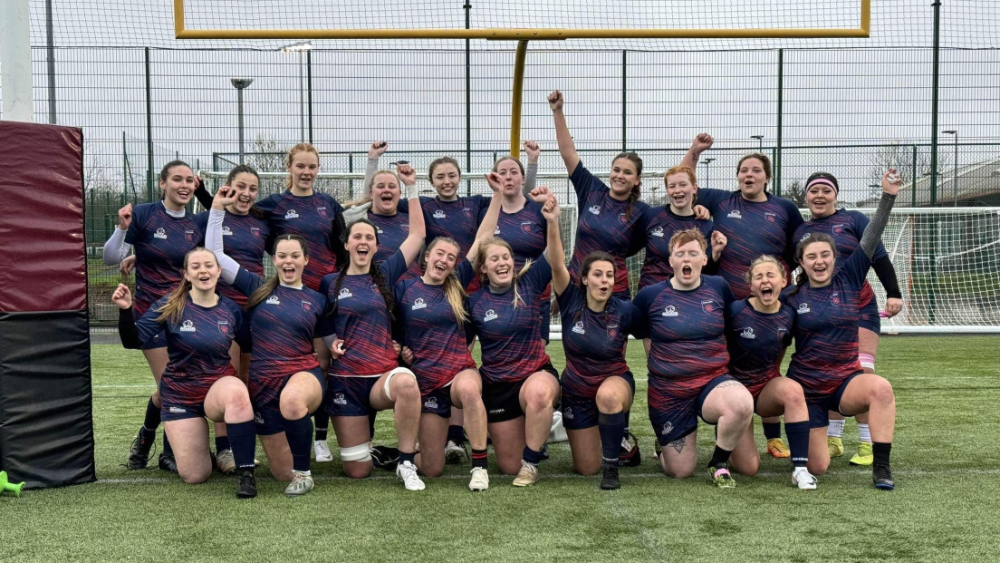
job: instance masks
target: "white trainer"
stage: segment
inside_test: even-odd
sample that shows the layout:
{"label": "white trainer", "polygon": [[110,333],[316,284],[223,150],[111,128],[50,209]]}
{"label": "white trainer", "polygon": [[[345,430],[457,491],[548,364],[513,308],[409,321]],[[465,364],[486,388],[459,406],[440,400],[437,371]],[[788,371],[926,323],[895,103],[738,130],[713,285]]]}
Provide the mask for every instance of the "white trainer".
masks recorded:
{"label": "white trainer", "polygon": [[300,496],[309,493],[314,487],[314,483],[312,475],[304,471],[293,471],[293,478],[291,482],[285,489],[285,494],[289,496]]}
{"label": "white trainer", "polygon": [[406,489],[412,491],[421,491],[425,489],[425,484],[418,475],[417,467],[410,462],[408,461],[397,464],[396,471],[397,476],[402,480]]}
{"label": "white trainer", "polygon": [[792,477],[792,483],[797,486],[799,490],[815,490],[817,487],[817,478],[813,475],[804,467],[796,467],[793,472]]}
{"label": "white trainer", "polygon": [[553,415],[552,424],[550,428],[550,434],[545,443],[555,443],[568,441],[568,435],[563,423],[563,413],[559,410],[554,410]]}
{"label": "white trainer", "polygon": [[521,459],[521,469],[515,478],[512,484],[517,487],[526,487],[535,484],[539,478],[538,467]]}
{"label": "white trainer", "polygon": [[315,461],[319,463],[330,462],[334,459],[328,444],[325,440],[314,441],[314,447]]}
{"label": "white trainer", "polygon": [[471,478],[469,484],[469,489],[472,491],[483,491],[487,489],[489,485],[489,479],[487,469],[479,467],[473,467],[471,471]]}
{"label": "white trainer", "polygon": [[469,459],[469,454],[464,445],[457,445],[453,440],[448,440],[445,449],[445,458],[446,464],[453,465],[461,464]]}
{"label": "white trainer", "polygon": [[217,452],[216,457],[216,463],[219,470],[221,472],[228,475],[235,473],[236,467],[236,463],[232,449],[228,448]]}

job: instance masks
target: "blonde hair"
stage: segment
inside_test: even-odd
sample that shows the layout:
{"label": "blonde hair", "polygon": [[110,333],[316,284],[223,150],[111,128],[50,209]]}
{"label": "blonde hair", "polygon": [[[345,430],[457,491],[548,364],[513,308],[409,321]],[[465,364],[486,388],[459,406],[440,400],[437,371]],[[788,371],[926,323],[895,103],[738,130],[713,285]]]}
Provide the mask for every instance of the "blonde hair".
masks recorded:
{"label": "blonde hair", "polygon": [[[465,303],[467,294],[462,286],[453,270],[444,280],[443,288],[448,302],[459,325],[464,324],[468,319]],[[451,237],[437,237],[431,243],[425,251],[425,255],[430,253],[438,244],[443,243],[451,244],[460,251],[461,249],[460,245]]]}
{"label": "blonde hair", "polygon": [[[489,246],[500,246],[504,248],[513,256],[513,252],[511,246],[504,240],[497,237],[491,237],[481,242],[477,254],[475,262],[478,268],[482,268],[486,263]],[[530,259],[526,260],[521,270],[516,273],[512,281],[514,296],[513,305],[515,309],[520,301],[524,300],[520,298],[517,285],[521,278],[526,274],[532,263]],[[484,286],[489,284],[488,276],[485,272],[479,273],[481,281]]]}
{"label": "blonde hair", "polygon": [[343,205],[344,209],[349,209],[353,207],[366,204],[372,201],[371,194],[373,188],[377,177],[388,174],[394,177],[398,185],[402,187],[402,183],[395,171],[387,169],[379,169],[373,174],[364,187],[363,195],[359,198],[348,202]]}
{"label": "blonde hair", "polygon": [[[174,323],[178,322],[183,315],[184,310],[188,293],[192,288],[191,282],[184,275],[181,282],[177,287],[169,296],[166,302],[154,311],[161,314],[154,320],[159,323],[164,321]],[[189,257],[194,253],[203,251],[212,255],[214,261],[215,257],[213,253],[205,248],[200,246],[194,248],[186,253],[184,259],[183,268],[186,273],[189,262]]]}
{"label": "blonde hair", "polygon": [[292,147],[287,155],[284,163],[287,170],[289,170],[289,174],[285,181],[285,189],[292,189],[292,178],[290,170],[294,161],[295,156],[304,152],[310,152],[316,155],[318,164],[319,158],[319,154],[317,150],[313,145],[306,143],[299,143]]}
{"label": "blonde hair", "polygon": [[746,282],[749,284],[751,282],[754,269],[759,265],[767,263],[776,265],[782,278],[787,280],[787,272],[783,263],[772,255],[761,255],[752,261],[744,277]]}

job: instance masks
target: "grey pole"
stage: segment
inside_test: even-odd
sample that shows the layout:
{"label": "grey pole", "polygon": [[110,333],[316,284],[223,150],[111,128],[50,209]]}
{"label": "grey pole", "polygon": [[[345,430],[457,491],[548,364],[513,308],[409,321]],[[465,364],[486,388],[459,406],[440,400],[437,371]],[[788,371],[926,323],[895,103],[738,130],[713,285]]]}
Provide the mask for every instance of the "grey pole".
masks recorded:
{"label": "grey pole", "polygon": [[46,15],[47,55],[48,102],[49,116],[49,124],[57,124],[56,109],[56,90],[55,75],[54,42],[53,20],[52,7],[52,0],[46,0],[45,7]]}
{"label": "grey pole", "polygon": [[305,143],[306,139],[305,134],[305,116],[304,93],[303,59],[303,52],[299,50],[299,60],[300,104],[300,142]]}
{"label": "grey pole", "polygon": [[944,130],[941,134],[954,135],[954,155],[955,161],[953,164],[954,173],[953,171],[953,207],[957,206],[958,190],[958,130]]}
{"label": "grey pole", "polygon": [[243,90],[251,85],[254,80],[253,78],[231,78],[232,85],[237,89],[238,95],[237,99],[238,105],[238,127],[239,149],[239,163],[244,164],[245,147],[244,144],[244,133]]}
{"label": "grey pole", "polygon": [[759,148],[758,152],[762,152],[762,140],[764,137],[764,135],[752,135],[751,138],[756,139],[758,140],[759,144]]}
{"label": "grey pole", "polygon": [[706,187],[710,187],[710,164],[717,158],[706,158],[701,162],[706,166],[706,170],[705,185]]}

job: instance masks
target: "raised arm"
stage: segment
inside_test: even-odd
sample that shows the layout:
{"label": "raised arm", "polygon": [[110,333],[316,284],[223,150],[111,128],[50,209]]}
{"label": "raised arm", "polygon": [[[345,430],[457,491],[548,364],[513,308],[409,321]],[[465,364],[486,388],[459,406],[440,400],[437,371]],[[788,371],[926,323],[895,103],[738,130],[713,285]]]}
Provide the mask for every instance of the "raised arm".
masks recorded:
{"label": "raised arm", "polygon": [[540,148],[537,142],[529,140],[522,143],[527,155],[526,179],[524,185],[523,192],[527,197],[535,187],[537,181],[538,165],[540,154]]}
{"label": "raised arm", "polygon": [[694,139],[691,146],[680,163],[681,166],[687,166],[693,170],[697,170],[699,160],[702,153],[707,150],[713,145],[714,141],[713,137],[706,133],[700,133]]}
{"label": "raised arm", "polygon": [[553,114],[557,142],[560,153],[563,159],[568,173],[572,174],[580,163],[580,159],[575,147],[574,142],[567,125],[563,111],[564,99],[563,95],[560,91],[556,90],[548,95],[548,101]]}
{"label": "raised arm", "polygon": [[[399,250],[403,253],[407,265],[411,264],[417,257],[424,243],[426,232],[423,212],[414,212],[408,214],[409,231],[407,237],[400,245]],[[408,204],[415,210],[421,210],[419,198],[419,192],[416,186],[416,172],[409,164],[399,164],[397,168],[397,173],[405,188]]]}
{"label": "raised arm", "polygon": [[222,279],[231,285],[235,280],[240,268],[239,264],[224,253],[222,229],[222,224],[225,217],[225,206],[234,202],[236,198],[235,191],[227,186],[222,186],[217,192],[213,200],[208,219],[205,238],[205,247],[214,253],[222,269]]}
{"label": "raised arm", "polygon": [[366,171],[364,180],[363,189],[367,190],[370,182],[379,168],[379,157],[386,152],[388,148],[388,143],[384,141],[374,141],[368,151]]}
{"label": "raised arm", "polygon": [[561,295],[566,289],[570,282],[570,274],[566,267],[565,254],[559,230],[559,220],[560,210],[555,195],[551,195],[542,208],[542,213],[547,222],[547,257],[552,270],[552,288],[556,295]]}
{"label": "raised arm", "polygon": [[123,241],[131,224],[132,216],[132,204],[127,204],[118,211],[119,222],[114,232],[104,246],[103,251],[103,259],[106,265],[113,266],[117,265],[129,255],[132,245]]}
{"label": "raised arm", "polygon": [[882,184],[883,192],[878,204],[876,211],[864,233],[860,242],[861,248],[870,259],[874,254],[889,218],[890,212],[893,206],[901,184],[901,180],[895,169],[890,169],[882,176]]}
{"label": "raised arm", "polygon": [[483,217],[478,228],[475,239],[472,244],[466,256],[475,269],[477,267],[476,260],[478,252],[478,248],[481,242],[494,236],[495,231],[502,205],[502,184],[499,176],[496,172],[492,172],[486,175],[486,180],[493,191],[493,195],[486,213]]}

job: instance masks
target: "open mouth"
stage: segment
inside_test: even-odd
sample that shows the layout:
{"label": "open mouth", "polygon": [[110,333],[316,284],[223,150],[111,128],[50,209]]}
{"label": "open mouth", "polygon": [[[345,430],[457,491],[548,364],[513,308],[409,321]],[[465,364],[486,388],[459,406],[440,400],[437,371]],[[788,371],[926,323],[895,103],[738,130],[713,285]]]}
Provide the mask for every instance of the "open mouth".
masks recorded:
{"label": "open mouth", "polygon": [[681,271],[682,276],[686,277],[690,277],[693,273],[693,268],[689,265],[686,265],[682,266]]}
{"label": "open mouth", "polygon": [[446,266],[440,263],[435,263],[433,267],[435,271],[439,274],[443,276],[447,273],[447,269]]}
{"label": "open mouth", "polygon": [[598,289],[599,294],[603,297],[607,296],[610,291],[610,288],[606,287],[602,287]]}
{"label": "open mouth", "polygon": [[282,271],[283,275],[287,276],[291,276],[295,274],[296,269],[292,266],[287,265],[282,268]]}
{"label": "open mouth", "polygon": [[380,195],[380,200],[384,203],[391,203],[393,199],[392,195],[388,193],[387,193]]}
{"label": "open mouth", "polygon": [[369,252],[369,248],[367,247],[358,247],[357,249],[357,253],[360,258],[365,258],[368,256]]}
{"label": "open mouth", "polygon": [[204,275],[199,275],[197,279],[198,279],[199,282],[208,282],[212,279],[211,278],[208,274],[202,274]]}
{"label": "open mouth", "polygon": [[190,197],[192,192],[186,189],[181,189],[176,192],[178,196],[184,199],[186,199]]}
{"label": "open mouth", "polygon": [[247,196],[242,196],[237,198],[237,202],[240,204],[244,205],[248,205],[251,203],[251,199]]}
{"label": "open mouth", "polygon": [[679,194],[681,195],[676,195],[672,196],[672,199],[675,204],[681,204],[685,202],[687,198],[686,194]]}
{"label": "open mouth", "polygon": [[497,276],[504,276],[510,273],[510,267],[506,265],[501,265],[503,266],[498,266],[495,272]]}
{"label": "open mouth", "polygon": [[817,276],[825,274],[829,268],[825,265],[820,265],[822,266],[814,266],[814,272]]}
{"label": "open mouth", "polygon": [[771,287],[762,287],[760,291],[762,299],[768,300],[773,297],[774,291]]}

